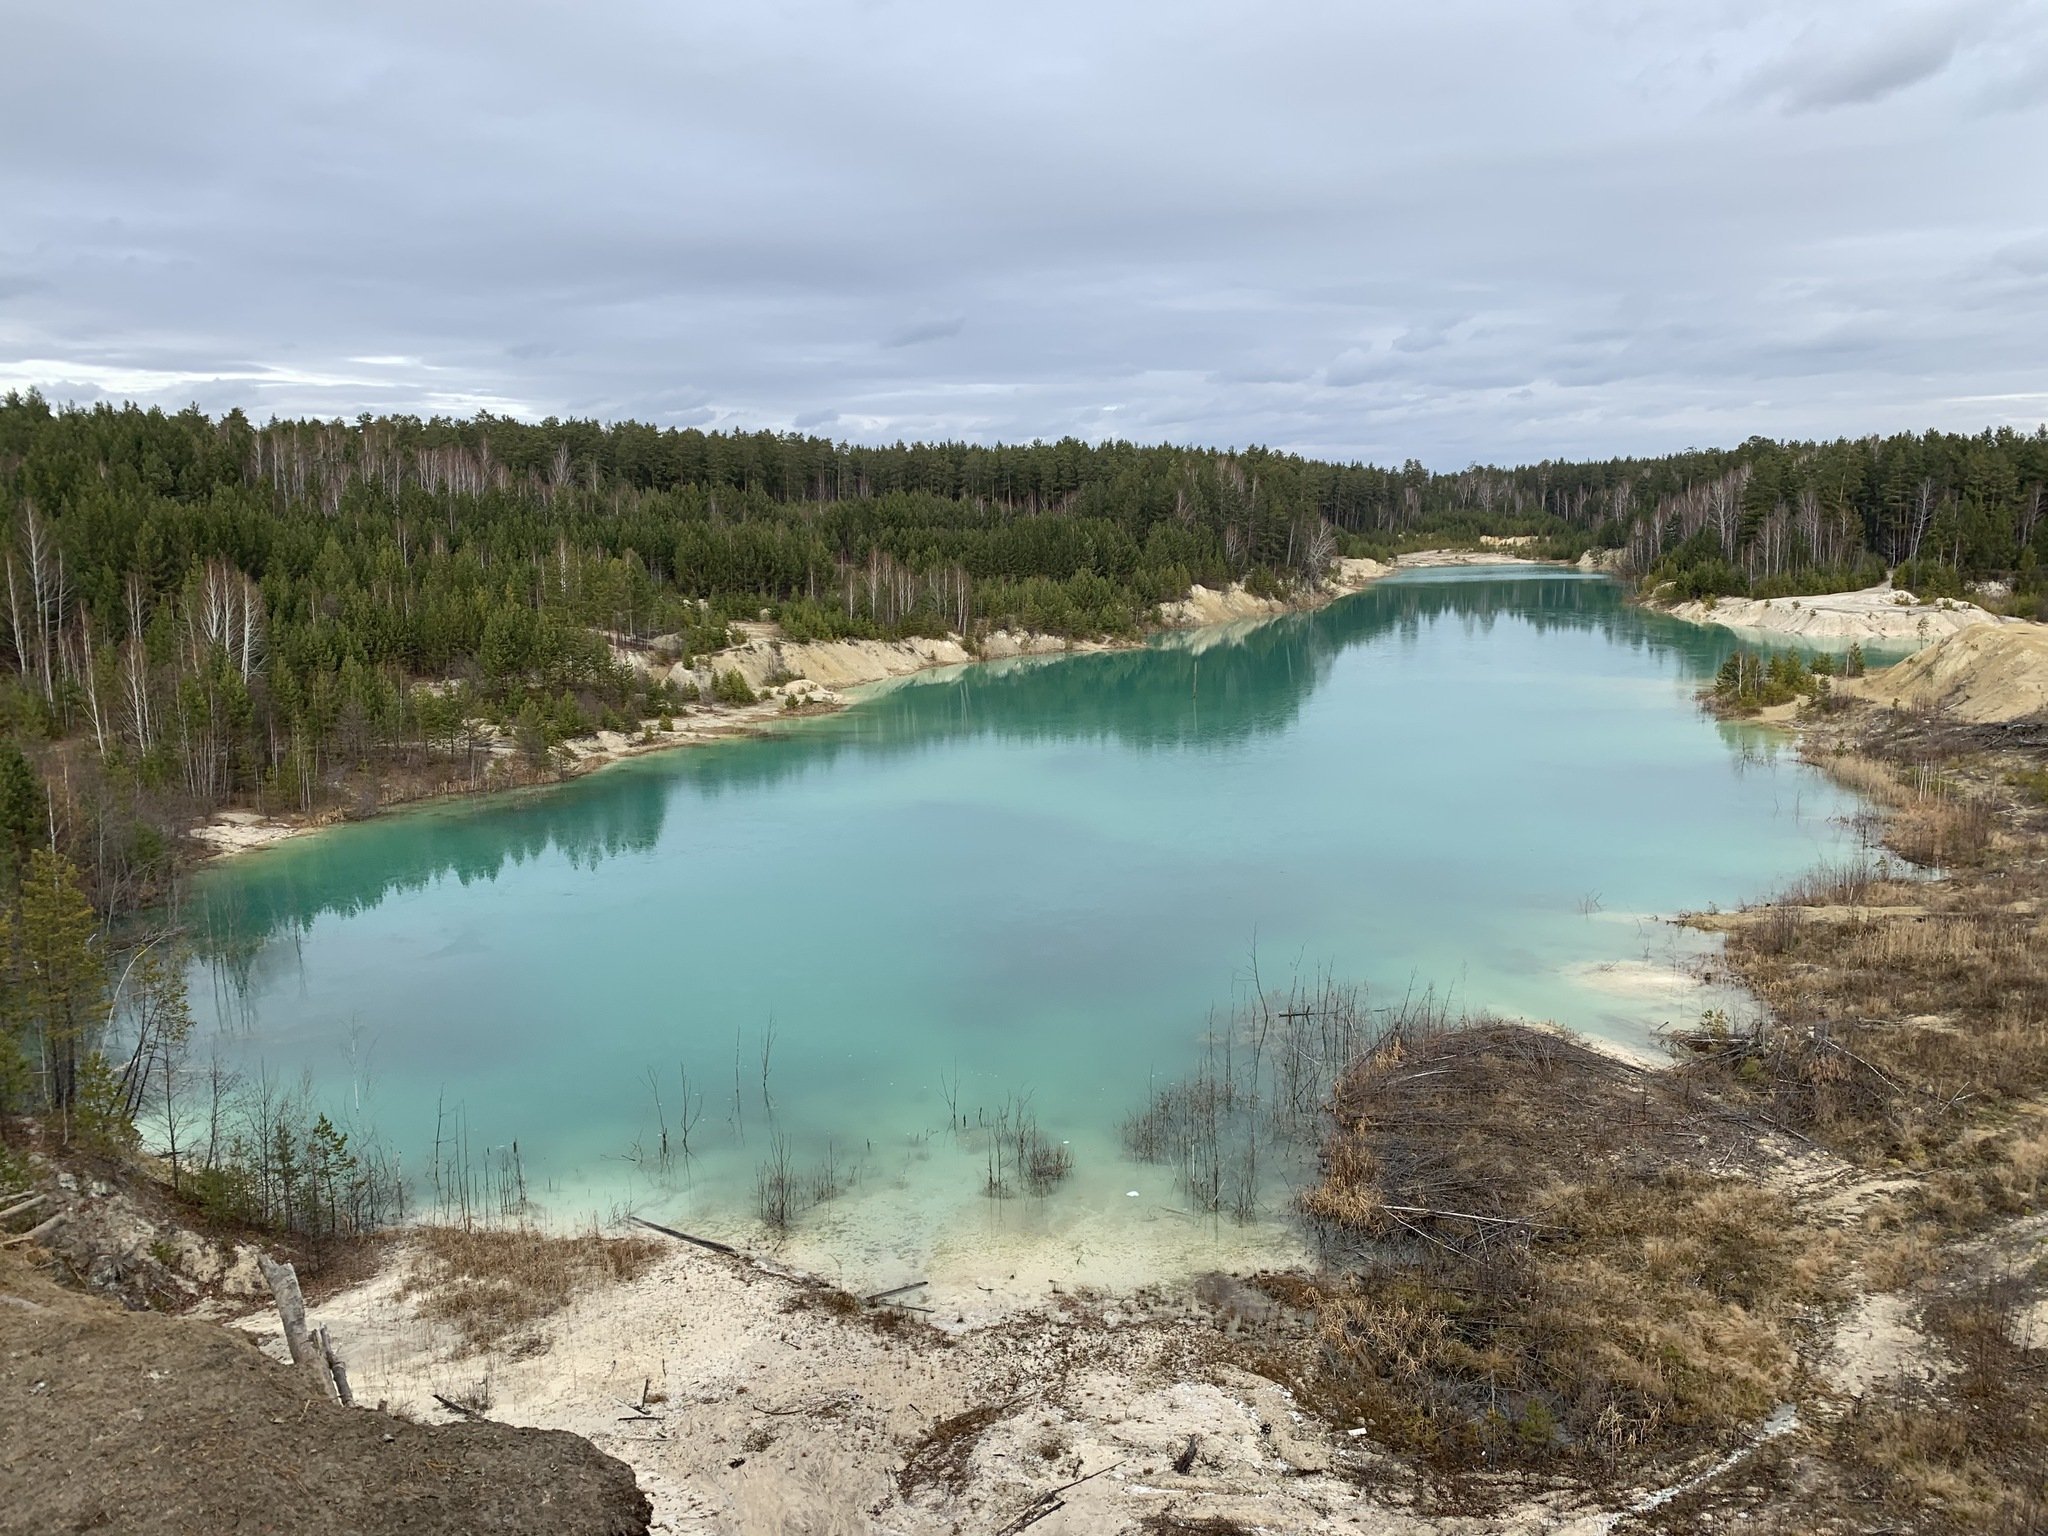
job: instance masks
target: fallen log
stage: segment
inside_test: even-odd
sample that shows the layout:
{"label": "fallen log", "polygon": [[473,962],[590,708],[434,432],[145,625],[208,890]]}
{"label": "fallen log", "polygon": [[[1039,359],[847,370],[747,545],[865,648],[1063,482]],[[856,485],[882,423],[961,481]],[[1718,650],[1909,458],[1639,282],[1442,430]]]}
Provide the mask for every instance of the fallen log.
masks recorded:
{"label": "fallen log", "polygon": [[0,1211],[0,1221],[9,1220],[47,1202],[47,1195],[37,1194],[23,1200]]}
{"label": "fallen log", "polygon": [[0,1241],[0,1247],[9,1247],[36,1240],[63,1222],[66,1213],[59,1212],[24,1233]]}
{"label": "fallen log", "polygon": [[1552,1230],[1544,1224],[1523,1217],[1501,1217],[1407,1205],[1384,1204],[1381,1208],[1387,1211],[1437,1219],[1453,1219],[1493,1225],[1516,1226]]}

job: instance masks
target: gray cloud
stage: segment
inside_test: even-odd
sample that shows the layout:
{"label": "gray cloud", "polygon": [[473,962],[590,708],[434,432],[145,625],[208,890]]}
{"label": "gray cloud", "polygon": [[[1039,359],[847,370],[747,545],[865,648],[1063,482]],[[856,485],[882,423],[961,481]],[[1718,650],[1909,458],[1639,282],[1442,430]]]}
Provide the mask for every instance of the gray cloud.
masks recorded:
{"label": "gray cloud", "polygon": [[965,316],[957,315],[912,321],[900,326],[889,335],[885,345],[893,349],[916,346],[924,343],[957,336],[965,325]]}
{"label": "gray cloud", "polygon": [[1814,39],[1759,73],[1753,86],[1760,96],[1780,100],[1791,112],[1810,111],[1880,102],[1946,71],[1975,24],[1977,8],[1946,5],[1893,19],[1873,15],[1868,25]]}
{"label": "gray cloud", "polygon": [[987,9],[923,0],[711,8],[641,3],[370,5],[314,15],[221,0],[181,12],[114,0],[87,15],[52,6],[11,18],[0,84],[23,131],[0,145],[0,388],[36,383],[52,396],[352,417],[359,409],[644,417],[667,424],[791,427],[853,438],[1161,437],[1427,463],[1669,449],[1693,442],[2042,419],[2037,360],[2048,348],[2039,263],[2048,223],[2031,198],[2048,27],[2023,3],[1873,12],[1858,0],[1646,8],[1619,0],[1448,0],[1436,7],[1364,7],[1331,0]]}

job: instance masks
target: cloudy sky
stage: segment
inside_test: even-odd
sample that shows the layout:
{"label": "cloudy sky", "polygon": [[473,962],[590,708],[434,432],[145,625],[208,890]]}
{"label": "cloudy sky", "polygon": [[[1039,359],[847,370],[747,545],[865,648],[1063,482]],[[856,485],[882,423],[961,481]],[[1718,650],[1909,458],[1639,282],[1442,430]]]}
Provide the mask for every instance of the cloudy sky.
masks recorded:
{"label": "cloudy sky", "polygon": [[1436,467],[1915,427],[2037,426],[2048,414],[2048,13],[2041,0],[1260,0],[838,0],[282,4],[1,1],[0,387],[273,415],[493,411],[806,430],[844,439],[1102,437],[1274,446]]}

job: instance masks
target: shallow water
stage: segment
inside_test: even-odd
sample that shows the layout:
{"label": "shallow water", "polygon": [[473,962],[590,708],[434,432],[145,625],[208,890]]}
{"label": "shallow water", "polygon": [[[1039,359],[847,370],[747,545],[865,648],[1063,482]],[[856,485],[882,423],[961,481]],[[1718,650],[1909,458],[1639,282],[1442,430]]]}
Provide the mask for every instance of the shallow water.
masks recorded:
{"label": "shallow water", "polygon": [[[219,951],[193,992],[228,1055],[290,1079],[309,1072],[326,1101],[401,1153],[419,1188],[435,1141],[468,1143],[473,1168],[516,1139],[529,1192],[558,1210],[632,1209],[699,1231],[745,1233],[759,1167],[780,1140],[801,1169],[829,1157],[860,1182],[804,1219],[795,1246],[809,1263],[863,1277],[961,1265],[1103,1279],[1231,1258],[1282,1235],[1187,1219],[1169,1173],[1124,1158],[1116,1128],[1156,1082],[1190,1071],[1212,1023],[1247,995],[1254,959],[1268,987],[1299,971],[1365,983],[1382,1003],[1431,987],[1459,1008],[1541,1017],[1624,1045],[1727,1000],[1671,980],[1671,964],[1698,949],[1651,915],[1748,899],[1852,842],[1849,802],[1764,733],[1703,718],[1692,697],[1736,640],[1632,608],[1608,580],[1533,567],[1409,572],[1312,615],[1171,637],[1144,650],[931,672],[770,736],[642,758],[555,790],[390,816],[219,864],[197,883],[194,918]],[[986,1145],[948,1132],[952,1108],[971,1124],[1026,1095],[1046,1135],[1071,1144],[1075,1175],[1049,1199],[986,1199]],[[692,1156],[658,1168],[657,1090],[672,1139],[689,1104]]]}

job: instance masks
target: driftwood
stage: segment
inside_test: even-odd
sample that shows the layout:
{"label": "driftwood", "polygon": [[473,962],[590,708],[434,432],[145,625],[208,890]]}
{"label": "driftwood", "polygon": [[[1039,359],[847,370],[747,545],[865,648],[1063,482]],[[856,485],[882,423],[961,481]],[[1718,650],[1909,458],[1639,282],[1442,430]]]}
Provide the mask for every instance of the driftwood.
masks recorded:
{"label": "driftwood", "polygon": [[431,1394],[436,1401],[449,1411],[476,1422],[491,1422],[484,1413],[438,1392]]}
{"label": "driftwood", "polygon": [[629,1219],[638,1225],[703,1249],[728,1256],[743,1257],[739,1249],[725,1243],[693,1235],[634,1216]]}
{"label": "driftwood", "polygon": [[292,1363],[326,1399],[338,1397],[337,1385],[327,1355],[308,1328],[303,1298],[294,1267],[258,1253],[259,1266],[278,1308],[287,1347]]}
{"label": "driftwood", "polygon": [[1494,1225],[1517,1226],[1550,1230],[1554,1230],[1527,1218],[1492,1216],[1473,1213],[1408,1205],[1383,1204],[1381,1208],[1388,1211],[1436,1219],[1452,1219]]}

